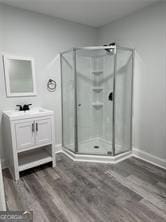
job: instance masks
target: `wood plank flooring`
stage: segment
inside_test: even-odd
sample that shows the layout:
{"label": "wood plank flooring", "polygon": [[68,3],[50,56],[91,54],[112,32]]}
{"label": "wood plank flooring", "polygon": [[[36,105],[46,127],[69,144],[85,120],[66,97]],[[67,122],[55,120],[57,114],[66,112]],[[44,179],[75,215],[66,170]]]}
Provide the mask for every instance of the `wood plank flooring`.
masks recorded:
{"label": "wood plank flooring", "polygon": [[166,171],[150,164],[135,158],[131,158],[115,165],[106,164],[88,163],[74,162],[62,154],[57,154],[57,166],[54,170],[48,164],[23,173],[20,181],[16,183],[11,178],[8,170],[3,171],[4,179],[6,200],[8,209],[13,210],[33,210],[34,218],[34,222],[166,222]]}

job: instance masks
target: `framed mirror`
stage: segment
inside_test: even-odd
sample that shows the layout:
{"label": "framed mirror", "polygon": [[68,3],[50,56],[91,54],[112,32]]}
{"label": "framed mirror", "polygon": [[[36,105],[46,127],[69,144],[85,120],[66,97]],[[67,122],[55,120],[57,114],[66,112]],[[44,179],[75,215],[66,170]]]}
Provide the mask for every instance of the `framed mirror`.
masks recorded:
{"label": "framed mirror", "polygon": [[12,56],[8,55],[3,55],[4,67],[5,78],[6,86],[6,92],[8,97],[12,97],[29,96],[35,96],[36,94],[35,74],[34,65],[34,60],[33,58],[25,57]]}

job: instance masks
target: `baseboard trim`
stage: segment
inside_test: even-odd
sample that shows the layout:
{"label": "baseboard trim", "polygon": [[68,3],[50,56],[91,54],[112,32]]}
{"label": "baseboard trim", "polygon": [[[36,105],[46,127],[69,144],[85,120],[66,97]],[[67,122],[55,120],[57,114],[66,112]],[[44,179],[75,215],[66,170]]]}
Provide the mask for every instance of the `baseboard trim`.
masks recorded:
{"label": "baseboard trim", "polygon": [[139,150],[141,149],[133,148],[133,149],[131,154],[127,155],[123,154],[118,156],[115,157],[117,158],[111,157],[113,158],[107,157],[101,158],[100,156],[96,156],[90,155],[91,156],[85,155],[78,155],[77,153],[77,156],[71,152],[66,150],[62,148],[62,149],[60,152],[64,153],[66,155],[74,161],[90,162],[111,163],[115,164],[124,160],[131,157],[135,157],[145,161],[151,164],[159,167],[165,170],[166,170],[166,160],[164,159],[162,159],[146,152]]}
{"label": "baseboard trim", "polygon": [[133,157],[134,156],[145,161],[157,166],[166,170],[166,160],[155,156],[139,149],[137,148],[133,148],[133,152],[132,150]]}
{"label": "baseboard trim", "polygon": [[55,147],[55,153],[63,152],[62,151],[62,144],[56,144]]}

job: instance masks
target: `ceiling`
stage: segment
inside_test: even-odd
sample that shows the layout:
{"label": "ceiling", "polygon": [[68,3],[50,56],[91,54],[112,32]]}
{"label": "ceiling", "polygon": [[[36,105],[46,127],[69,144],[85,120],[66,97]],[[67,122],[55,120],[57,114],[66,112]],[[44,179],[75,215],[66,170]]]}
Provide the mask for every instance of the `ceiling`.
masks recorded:
{"label": "ceiling", "polygon": [[37,12],[56,17],[65,19],[70,21],[95,27],[98,27],[109,23],[117,19],[121,18],[125,16],[149,5],[156,2],[158,2],[161,0],[0,0],[0,2],[13,6]]}

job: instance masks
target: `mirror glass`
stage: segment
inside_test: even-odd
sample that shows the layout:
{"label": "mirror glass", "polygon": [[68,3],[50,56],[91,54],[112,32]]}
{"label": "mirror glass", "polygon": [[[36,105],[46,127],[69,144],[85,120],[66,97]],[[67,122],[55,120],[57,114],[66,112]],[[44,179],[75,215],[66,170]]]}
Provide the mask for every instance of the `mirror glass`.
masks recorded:
{"label": "mirror glass", "polygon": [[7,96],[26,96],[35,95],[34,73],[33,60],[31,59],[13,58],[15,57],[4,56],[4,62],[5,74],[6,84]]}

